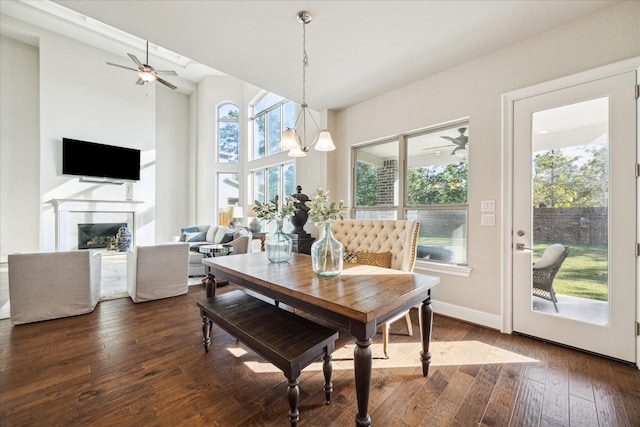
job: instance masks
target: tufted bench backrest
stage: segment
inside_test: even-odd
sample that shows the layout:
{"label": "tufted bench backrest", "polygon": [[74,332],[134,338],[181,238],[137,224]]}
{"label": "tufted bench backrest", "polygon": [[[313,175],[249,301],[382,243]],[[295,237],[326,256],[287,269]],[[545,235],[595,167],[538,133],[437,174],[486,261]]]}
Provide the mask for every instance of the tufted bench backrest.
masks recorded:
{"label": "tufted bench backrest", "polygon": [[346,219],[331,221],[334,237],[344,245],[346,252],[370,252],[377,253],[392,252],[391,268],[404,271],[412,271],[415,263],[419,226],[418,221],[394,220],[367,220]]}

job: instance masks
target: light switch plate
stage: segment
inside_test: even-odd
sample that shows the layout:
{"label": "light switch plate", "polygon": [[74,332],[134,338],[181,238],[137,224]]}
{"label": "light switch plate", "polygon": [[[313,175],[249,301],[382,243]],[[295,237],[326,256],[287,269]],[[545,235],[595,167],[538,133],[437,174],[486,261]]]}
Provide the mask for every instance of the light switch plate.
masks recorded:
{"label": "light switch plate", "polygon": [[494,226],[495,224],[495,215],[491,214],[482,214],[481,217],[481,225],[490,226]]}
{"label": "light switch plate", "polygon": [[494,212],[495,210],[495,201],[493,200],[483,200],[485,201],[481,201],[481,211],[484,212]]}

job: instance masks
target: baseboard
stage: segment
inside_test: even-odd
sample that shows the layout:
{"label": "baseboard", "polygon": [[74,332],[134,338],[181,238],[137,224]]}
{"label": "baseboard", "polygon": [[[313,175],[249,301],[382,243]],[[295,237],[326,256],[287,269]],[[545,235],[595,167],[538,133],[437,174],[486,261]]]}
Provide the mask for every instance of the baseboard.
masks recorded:
{"label": "baseboard", "polygon": [[434,313],[435,313],[476,324],[493,329],[500,330],[502,322],[500,316],[447,303],[441,302],[436,300],[432,300],[432,306]]}

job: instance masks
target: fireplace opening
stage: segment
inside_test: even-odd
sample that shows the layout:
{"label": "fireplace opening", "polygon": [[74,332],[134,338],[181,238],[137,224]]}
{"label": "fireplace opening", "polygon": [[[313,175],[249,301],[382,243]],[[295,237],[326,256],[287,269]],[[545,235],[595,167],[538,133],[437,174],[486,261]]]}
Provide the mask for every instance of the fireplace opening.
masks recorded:
{"label": "fireplace opening", "polygon": [[125,223],[85,223],[83,224],[78,224],[78,249],[87,249],[106,248],[109,250],[115,250],[116,235],[122,225],[128,225]]}

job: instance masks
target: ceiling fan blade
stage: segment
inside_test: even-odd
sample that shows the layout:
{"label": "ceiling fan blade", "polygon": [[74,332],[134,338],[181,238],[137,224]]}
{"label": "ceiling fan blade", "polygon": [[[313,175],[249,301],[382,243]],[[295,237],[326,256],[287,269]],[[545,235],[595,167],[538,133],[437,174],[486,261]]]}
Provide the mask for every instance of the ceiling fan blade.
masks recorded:
{"label": "ceiling fan blade", "polygon": [[173,90],[177,89],[177,86],[174,85],[166,81],[161,78],[158,77],[156,80],[160,83],[161,83]]}
{"label": "ceiling fan blade", "polygon": [[138,85],[143,85],[145,84],[145,80],[144,80],[140,78],[136,81],[137,86]]}
{"label": "ceiling fan blade", "polygon": [[129,70],[135,71],[139,71],[138,70],[130,67],[117,64],[108,62],[105,62],[109,65],[122,68]]}
{"label": "ceiling fan blade", "polygon": [[128,55],[136,64],[139,68],[143,68],[143,65],[138,59],[135,55],[128,53]]}
{"label": "ceiling fan blade", "polygon": [[157,74],[169,75],[174,76],[178,76],[177,72],[176,72],[172,70],[155,70]]}

